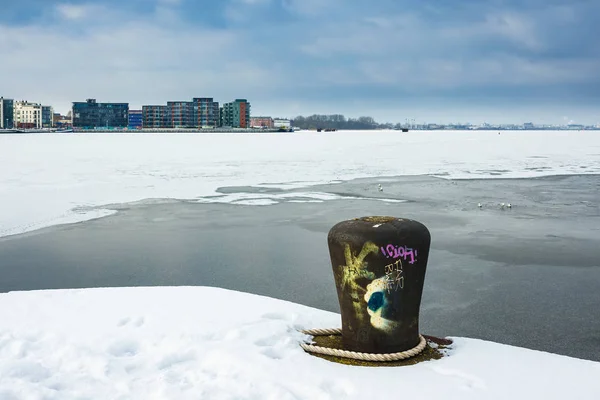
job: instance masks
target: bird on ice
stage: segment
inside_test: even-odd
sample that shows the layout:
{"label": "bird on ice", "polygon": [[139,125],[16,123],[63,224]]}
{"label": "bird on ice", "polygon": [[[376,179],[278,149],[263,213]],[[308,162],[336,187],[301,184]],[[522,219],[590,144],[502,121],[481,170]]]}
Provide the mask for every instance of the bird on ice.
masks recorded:
{"label": "bird on ice", "polygon": [[482,209],[480,208],[482,208],[482,204],[480,203],[478,203],[478,208]]}
{"label": "bird on ice", "polygon": [[378,184],[378,191],[381,191],[379,192],[383,191],[382,185],[380,184]]}
{"label": "bird on ice", "polygon": [[505,208],[505,203],[500,203],[500,208],[503,209]]}
{"label": "bird on ice", "polygon": [[508,203],[507,206],[509,209],[513,207],[512,206],[511,203]]}

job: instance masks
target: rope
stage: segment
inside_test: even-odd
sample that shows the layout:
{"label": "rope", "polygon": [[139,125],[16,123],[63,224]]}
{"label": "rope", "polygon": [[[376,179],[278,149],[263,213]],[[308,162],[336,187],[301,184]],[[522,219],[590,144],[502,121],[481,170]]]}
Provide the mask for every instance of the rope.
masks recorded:
{"label": "rope", "polygon": [[[305,343],[300,343],[300,345],[304,350],[308,352],[358,360],[378,362],[386,362],[402,360],[415,356],[422,352],[426,346],[426,339],[421,335],[419,335],[420,340],[418,344],[413,348],[405,351],[393,353],[366,353],[328,348],[320,346],[312,345]],[[301,330],[303,334],[314,336],[318,336],[341,335],[341,328],[332,328],[328,329],[317,329]]]}
{"label": "rope", "polygon": [[340,328],[318,328],[316,329],[302,330],[301,333],[312,336],[320,336],[337,335],[341,335],[342,333],[342,329]]}

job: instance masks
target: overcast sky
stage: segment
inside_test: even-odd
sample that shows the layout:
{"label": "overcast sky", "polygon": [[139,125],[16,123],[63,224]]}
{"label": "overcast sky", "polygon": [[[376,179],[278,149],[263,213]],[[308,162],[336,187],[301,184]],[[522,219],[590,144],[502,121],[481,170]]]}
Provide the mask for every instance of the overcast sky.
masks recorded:
{"label": "overcast sky", "polygon": [[371,115],[380,122],[401,122],[408,118],[432,122],[559,122],[599,123],[600,115],[600,0],[159,0],[107,0],[59,2],[48,0],[0,1],[0,96],[49,104],[66,114],[72,102],[94,97],[100,102],[129,102],[132,108],[200,97],[214,97],[219,103],[245,97],[252,103],[252,114],[292,117],[299,114],[340,113],[349,116]]}

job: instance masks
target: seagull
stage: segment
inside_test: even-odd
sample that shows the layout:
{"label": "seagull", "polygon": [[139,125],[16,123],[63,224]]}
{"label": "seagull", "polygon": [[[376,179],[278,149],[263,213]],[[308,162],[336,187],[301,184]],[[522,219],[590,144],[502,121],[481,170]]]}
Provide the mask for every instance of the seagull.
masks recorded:
{"label": "seagull", "polygon": [[504,209],[505,205],[505,203],[501,203],[500,206],[501,209]]}
{"label": "seagull", "polygon": [[509,209],[513,207],[512,206],[511,203],[508,203],[507,206]]}
{"label": "seagull", "polygon": [[383,191],[382,185],[380,184],[378,184],[378,189],[380,192]]}
{"label": "seagull", "polygon": [[478,203],[478,207],[481,209],[482,208],[482,204],[480,203]]}

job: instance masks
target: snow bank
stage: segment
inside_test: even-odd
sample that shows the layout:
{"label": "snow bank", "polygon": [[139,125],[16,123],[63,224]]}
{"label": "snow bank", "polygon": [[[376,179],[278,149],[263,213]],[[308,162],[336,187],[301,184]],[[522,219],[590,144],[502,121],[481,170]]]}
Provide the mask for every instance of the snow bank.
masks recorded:
{"label": "snow bank", "polygon": [[[150,199],[172,198],[201,200],[214,194],[217,187],[265,184],[269,187],[289,188],[363,177],[427,174],[451,178],[472,178],[525,177],[559,174],[600,173],[600,135],[592,131],[495,132],[488,131],[466,132],[435,131],[427,132],[369,131],[365,132],[246,134],[54,134],[0,135],[0,236],[22,233],[43,227],[109,215],[111,211],[98,206]],[[277,202],[264,196],[241,199],[235,196],[223,196],[220,201],[242,204],[265,205]]]}
{"label": "snow bank", "polygon": [[335,327],[340,324],[339,315],[269,298],[214,288],[198,287],[164,288],[133,288],[16,292],[0,295],[0,399],[179,399],[278,399],[363,399],[380,397],[411,399],[599,399],[600,393],[600,363],[582,360],[472,339],[457,338],[448,357],[411,366],[388,368],[352,367],[331,363],[304,353],[297,344],[304,336],[296,332],[298,328]]}

